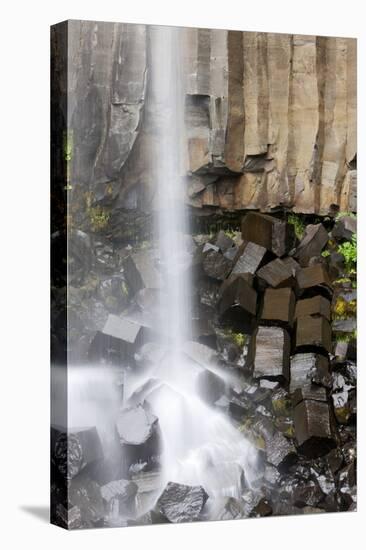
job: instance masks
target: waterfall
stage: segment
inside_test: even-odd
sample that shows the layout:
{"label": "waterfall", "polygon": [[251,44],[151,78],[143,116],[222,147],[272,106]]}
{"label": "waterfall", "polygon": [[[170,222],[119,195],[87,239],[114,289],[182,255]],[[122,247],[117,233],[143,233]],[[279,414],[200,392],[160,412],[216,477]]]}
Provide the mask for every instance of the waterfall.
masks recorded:
{"label": "waterfall", "polygon": [[162,463],[163,480],[203,486],[211,496],[240,496],[242,468],[249,480],[255,457],[253,449],[224,415],[205,403],[199,396],[197,377],[206,368],[191,361],[184,353],[184,344],[192,338],[190,327],[191,321],[190,303],[192,294],[189,265],[191,258],[189,247],[189,228],[185,200],[184,180],[183,176],[186,157],[186,142],[184,118],[185,83],[183,77],[183,51],[184,29],[171,27],[152,27],[150,31],[151,77],[151,101],[154,108],[153,114],[155,143],[152,158],[152,168],[156,184],[157,199],[155,213],[161,271],[163,279],[160,303],[159,330],[161,337],[160,345],[169,348],[168,356],[148,374],[161,382],[160,391],[155,391],[147,398],[159,420],[163,440]]}

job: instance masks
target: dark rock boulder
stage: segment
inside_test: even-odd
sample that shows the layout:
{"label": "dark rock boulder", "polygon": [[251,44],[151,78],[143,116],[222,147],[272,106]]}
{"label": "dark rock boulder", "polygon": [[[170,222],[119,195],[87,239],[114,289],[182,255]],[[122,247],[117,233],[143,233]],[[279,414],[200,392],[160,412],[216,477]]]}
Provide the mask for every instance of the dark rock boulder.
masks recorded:
{"label": "dark rock boulder", "polygon": [[331,283],[327,269],[324,264],[316,264],[309,267],[299,269],[296,273],[296,279],[299,290],[302,291],[309,289],[313,287],[318,287],[325,290],[329,294],[331,294]]}
{"label": "dark rock boulder", "polygon": [[250,241],[264,247],[272,252],[279,257],[283,256],[291,250],[295,241],[294,229],[292,225],[273,217],[255,212],[249,212],[244,217],[242,221],[242,237],[244,241]]}
{"label": "dark rock boulder", "polygon": [[327,454],[330,450],[336,446],[331,423],[329,407],[327,403],[313,400],[304,400],[297,404],[294,410],[294,423],[296,439],[297,440],[299,452],[310,458],[318,457]]}
{"label": "dark rock boulder", "polygon": [[324,317],[330,321],[331,311],[330,301],[326,298],[321,295],[317,295],[310,298],[299,300],[296,304],[295,314],[295,318],[303,317],[310,315],[319,316],[319,315]]}
{"label": "dark rock boulder", "polygon": [[202,400],[211,405],[212,405],[218,400],[225,394],[225,381],[216,374],[208,369],[204,369],[197,377],[197,381],[198,393]]}
{"label": "dark rock boulder", "polygon": [[332,348],[332,331],[329,322],[323,317],[316,317],[307,316],[297,319],[296,328],[296,348],[311,351],[321,350],[330,353]]}
{"label": "dark rock boulder", "polygon": [[277,323],[292,326],[295,308],[295,296],[291,288],[286,288],[276,289],[266,288],[263,299],[263,306],[260,321],[264,324],[273,324]]}
{"label": "dark rock boulder", "polygon": [[262,497],[256,505],[255,505],[250,514],[251,517],[264,517],[271,516],[273,513],[273,509],[271,503],[264,497]]}
{"label": "dark rock boulder", "polygon": [[286,471],[290,465],[291,465],[296,461],[297,455],[295,447],[292,442],[285,437],[280,433],[280,432],[276,432],[272,438],[266,438],[266,457],[268,462],[274,466],[280,471]]}
{"label": "dark rock boulder", "polygon": [[190,486],[169,482],[158,500],[156,506],[157,511],[170,523],[177,523],[197,521],[200,517],[204,506],[208,498],[207,494],[203,487],[199,486]]}
{"label": "dark rock boulder", "polygon": [[264,247],[252,242],[244,242],[239,248],[238,252],[234,261],[234,266],[232,272],[233,274],[248,273],[254,274],[258,268],[264,257],[267,251]]}
{"label": "dark rock boulder", "polygon": [[258,270],[257,275],[264,283],[274,288],[285,287],[290,286],[294,286],[295,281],[293,275],[293,270],[288,264],[284,263],[281,259],[277,258],[262,267]]}
{"label": "dark rock boulder", "polygon": [[288,332],[284,329],[279,327],[262,327],[261,325],[253,336],[250,345],[250,354],[253,358],[253,376],[256,378],[265,378],[283,380],[289,380],[290,340]]}
{"label": "dark rock boulder", "polygon": [[213,248],[203,252],[202,267],[204,272],[207,276],[217,280],[225,280],[229,274],[232,268],[232,262],[220,252],[218,248],[217,249]]}
{"label": "dark rock boulder", "polygon": [[321,252],[327,243],[328,241],[328,234],[324,226],[320,223],[314,225],[310,224],[306,226],[304,235],[296,250],[295,256],[301,266],[307,266],[311,258],[315,256],[320,256]]}
{"label": "dark rock boulder", "polygon": [[157,251],[150,249],[145,249],[132,254],[125,259],[123,265],[125,278],[132,294],[136,293],[143,288],[151,288],[155,289],[161,287],[161,277],[158,268],[158,262]]}
{"label": "dark rock boulder", "polygon": [[341,241],[346,240],[350,241],[352,239],[352,235],[357,232],[357,221],[356,217],[352,216],[343,216],[337,220],[334,227],[332,231],[332,238]]}
{"label": "dark rock boulder", "polygon": [[244,332],[251,332],[254,318],[256,314],[257,294],[244,277],[240,275],[233,275],[224,284],[224,288],[221,293],[218,306],[219,316],[222,321],[233,321],[237,326],[242,328]]}
{"label": "dark rock boulder", "polygon": [[110,314],[102,330],[97,332],[89,348],[89,359],[98,361],[102,359],[108,361],[120,363],[124,359],[132,357],[138,346],[142,343],[144,330],[142,325],[129,319]]}

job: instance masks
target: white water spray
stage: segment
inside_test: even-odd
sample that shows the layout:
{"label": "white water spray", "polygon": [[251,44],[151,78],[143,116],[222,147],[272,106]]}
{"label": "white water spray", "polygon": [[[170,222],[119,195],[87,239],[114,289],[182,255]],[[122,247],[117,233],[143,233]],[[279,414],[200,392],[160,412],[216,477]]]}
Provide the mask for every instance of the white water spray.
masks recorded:
{"label": "white water spray", "polygon": [[164,283],[160,307],[160,332],[163,338],[161,345],[171,348],[167,358],[151,375],[161,381],[162,386],[145,396],[159,419],[163,440],[162,472],[164,480],[203,486],[211,496],[240,496],[241,491],[242,471],[250,478],[250,470],[254,463],[255,453],[250,445],[224,415],[203,402],[198,393],[197,376],[204,368],[191,362],[182,350],[184,343],[191,339],[190,328],[190,301],[191,291],[188,265],[190,257],[186,248],[189,231],[185,206],[183,177],[186,148],[184,116],[183,43],[183,29],[169,27],[152,27],[150,32],[152,96],[152,102],[156,109],[155,118],[155,142],[153,171],[156,181],[158,197],[156,214],[161,268]]}

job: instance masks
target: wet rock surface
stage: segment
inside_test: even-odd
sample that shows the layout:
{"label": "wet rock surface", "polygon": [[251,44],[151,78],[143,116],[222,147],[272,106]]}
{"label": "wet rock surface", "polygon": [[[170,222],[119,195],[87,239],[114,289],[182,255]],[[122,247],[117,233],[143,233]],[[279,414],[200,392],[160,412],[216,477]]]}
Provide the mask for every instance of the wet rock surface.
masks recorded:
{"label": "wet rock surface", "polygon": [[195,487],[174,483],[168,483],[161,496],[160,496],[156,506],[157,510],[165,519],[171,523],[176,523],[197,521],[208,498],[208,496],[203,487]]}

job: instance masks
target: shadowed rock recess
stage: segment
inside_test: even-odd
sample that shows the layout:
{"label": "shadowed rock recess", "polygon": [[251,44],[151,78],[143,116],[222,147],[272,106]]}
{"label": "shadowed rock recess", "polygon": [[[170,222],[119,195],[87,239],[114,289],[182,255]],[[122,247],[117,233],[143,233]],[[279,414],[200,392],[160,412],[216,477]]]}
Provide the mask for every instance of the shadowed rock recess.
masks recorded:
{"label": "shadowed rock recess", "polygon": [[[160,193],[169,189],[162,173],[151,168],[161,152],[161,132],[167,131],[165,98],[159,97],[159,63],[169,65],[171,55],[162,56],[155,26],[70,20],[52,27],[51,100],[52,223],[51,338],[52,355],[51,522],[68,529],[234,519],[263,516],[356,510],[356,339],[357,274],[356,237],[356,39],[203,29],[180,29],[180,47],[174,42],[175,31],[164,31],[183,57],[179,72],[183,88],[171,104],[182,100],[183,126],[179,173],[167,163],[174,188],[183,192],[164,204]],[[171,233],[167,249],[161,246],[163,204],[184,214],[184,221]],[[188,286],[175,296],[174,289],[183,281]],[[179,129],[179,112],[169,115]],[[160,218],[160,244],[155,221]]]}

